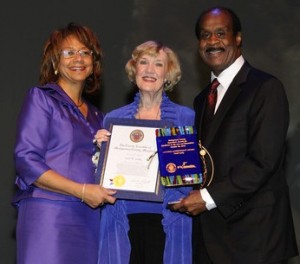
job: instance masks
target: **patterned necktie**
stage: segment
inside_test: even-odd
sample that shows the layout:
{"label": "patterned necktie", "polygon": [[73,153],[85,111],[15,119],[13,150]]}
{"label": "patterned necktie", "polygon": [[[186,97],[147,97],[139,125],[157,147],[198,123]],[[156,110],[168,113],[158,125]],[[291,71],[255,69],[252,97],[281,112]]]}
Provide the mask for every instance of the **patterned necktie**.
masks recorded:
{"label": "patterned necktie", "polygon": [[206,131],[208,127],[214,116],[216,102],[217,100],[217,87],[218,87],[220,83],[218,82],[217,78],[215,78],[212,83],[209,89],[207,97],[207,102],[205,112],[203,127],[202,131],[206,134]]}

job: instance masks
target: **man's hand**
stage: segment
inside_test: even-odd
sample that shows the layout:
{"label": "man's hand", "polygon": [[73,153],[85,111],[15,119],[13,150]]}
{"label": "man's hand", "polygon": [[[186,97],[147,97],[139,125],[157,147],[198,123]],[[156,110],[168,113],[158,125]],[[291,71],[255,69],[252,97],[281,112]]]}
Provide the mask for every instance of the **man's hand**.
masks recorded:
{"label": "man's hand", "polygon": [[192,190],[188,196],[180,200],[176,203],[168,205],[168,208],[173,211],[178,211],[184,213],[186,213],[190,215],[195,216],[207,210],[206,205],[205,207],[205,202],[202,198],[199,190]]}

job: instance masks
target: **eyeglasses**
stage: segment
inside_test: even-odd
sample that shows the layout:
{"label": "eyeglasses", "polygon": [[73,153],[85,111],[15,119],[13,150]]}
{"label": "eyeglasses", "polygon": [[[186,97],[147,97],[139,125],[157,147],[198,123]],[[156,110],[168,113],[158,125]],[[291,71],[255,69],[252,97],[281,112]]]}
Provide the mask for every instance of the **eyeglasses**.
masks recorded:
{"label": "eyeglasses", "polygon": [[90,57],[93,53],[93,51],[86,49],[77,50],[69,49],[65,49],[61,51],[61,55],[65,58],[72,58],[76,56],[78,54],[83,58]]}

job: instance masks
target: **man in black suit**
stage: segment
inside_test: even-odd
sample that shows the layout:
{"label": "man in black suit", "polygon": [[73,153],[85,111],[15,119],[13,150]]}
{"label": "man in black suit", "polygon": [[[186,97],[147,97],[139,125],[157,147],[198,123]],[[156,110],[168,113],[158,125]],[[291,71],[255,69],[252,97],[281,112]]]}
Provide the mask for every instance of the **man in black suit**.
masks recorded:
{"label": "man in black suit", "polygon": [[208,125],[204,118],[207,101],[208,87],[195,98],[194,107],[196,114],[195,125],[198,130],[199,139],[213,157],[215,172],[211,184],[200,190],[195,190],[177,204],[173,205],[172,209],[187,213],[194,216],[193,236],[194,263],[235,264],[280,263],[298,254],[291,212],[288,188],[284,173],[284,164],[287,132],[289,123],[289,112],[286,94],[282,83],[273,76],[253,68],[244,58],[241,51],[242,38],[240,20],[232,10],[222,7],[216,7],[203,12],[197,21],[196,28],[196,34],[199,41],[199,50],[201,58],[211,69],[211,79],[217,78],[220,84],[217,88],[217,100],[212,121]]}

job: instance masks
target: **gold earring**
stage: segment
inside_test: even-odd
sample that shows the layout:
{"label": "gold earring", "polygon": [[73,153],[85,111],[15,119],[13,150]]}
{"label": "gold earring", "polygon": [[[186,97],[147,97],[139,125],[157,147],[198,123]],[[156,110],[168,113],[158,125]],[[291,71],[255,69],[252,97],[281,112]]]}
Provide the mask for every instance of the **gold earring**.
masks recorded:
{"label": "gold earring", "polygon": [[58,71],[57,68],[54,72],[55,75],[58,75]]}

